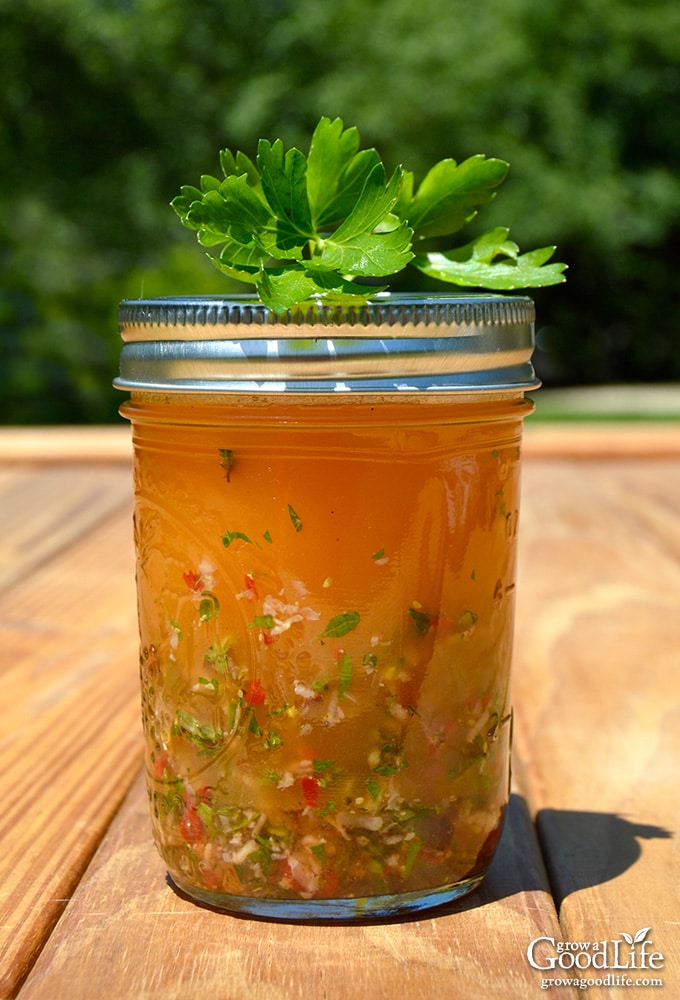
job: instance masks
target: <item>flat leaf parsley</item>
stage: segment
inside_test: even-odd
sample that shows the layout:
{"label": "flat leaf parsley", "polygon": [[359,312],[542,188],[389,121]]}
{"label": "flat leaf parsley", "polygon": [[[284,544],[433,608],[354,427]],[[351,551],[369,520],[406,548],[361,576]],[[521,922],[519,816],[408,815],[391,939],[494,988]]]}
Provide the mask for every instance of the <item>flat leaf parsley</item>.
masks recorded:
{"label": "flat leaf parsley", "polygon": [[341,119],[322,118],[314,131],[307,157],[297,148],[285,149],[282,141],[259,140],[255,162],[239,150],[235,155],[228,148],[219,152],[223,179],[204,174],[198,187],[186,185],[170,204],[185,226],[195,231],[201,246],[222,248],[208,257],[227,276],[254,285],[263,303],[279,314],[310,300],[336,304],[360,304],[388,286],[362,283],[362,279],[385,279],[411,264],[430,277],[459,286],[503,290],[551,285],[564,281],[565,264],[548,263],[556,248],[548,247],[521,254],[505,228],[497,228],[461,247],[443,252],[419,248],[428,240],[452,235],[475,218],[480,207],[492,200],[508,172],[507,162],[477,154],[460,163],[447,158],[434,165],[416,189],[413,174],[398,165],[389,176],[376,149],[361,150],[357,128],[345,128]]}

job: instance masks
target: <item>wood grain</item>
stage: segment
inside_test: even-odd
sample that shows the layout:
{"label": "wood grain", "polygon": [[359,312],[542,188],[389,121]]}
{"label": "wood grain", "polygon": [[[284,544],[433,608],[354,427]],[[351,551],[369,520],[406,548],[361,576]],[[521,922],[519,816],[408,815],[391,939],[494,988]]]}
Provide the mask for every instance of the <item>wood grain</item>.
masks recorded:
{"label": "wood grain", "polygon": [[567,458],[586,459],[623,458],[651,459],[680,457],[680,421],[652,421],[643,423],[598,421],[594,422],[542,422],[531,417],[525,422],[524,453],[527,458],[562,459]]}
{"label": "wood grain", "polygon": [[125,794],[141,758],[134,585],[131,528],[126,511],[86,532],[81,521],[79,539],[14,584],[0,599],[2,711],[0,754],[3,793],[0,827],[2,850],[0,857],[0,997],[11,996],[61,912]]}
{"label": "wood grain", "polygon": [[38,566],[79,538],[115,511],[124,510],[131,516],[132,479],[130,469],[124,466],[94,467],[77,464],[62,463],[36,466],[29,464],[7,468],[0,472],[0,509],[2,513],[2,525],[0,531],[0,592],[13,582],[27,576],[33,567]]}
{"label": "wood grain", "polygon": [[514,797],[502,843],[486,883],[474,895],[434,917],[412,921],[344,926],[299,925],[240,919],[202,908],[181,898],[166,884],[163,865],[150,843],[146,796],[140,778],[114,823],[92,866],[21,991],[20,1000],[86,1000],[101,995],[110,1000],[163,1000],[211,996],[218,1000],[356,1000],[392,1000],[396,996],[425,1000],[435,997],[526,998],[536,987],[536,975],[523,957],[528,942],[539,934],[560,935],[554,908],[547,888],[533,829],[522,798]]}
{"label": "wood grain", "polygon": [[[0,534],[0,551],[13,571],[0,598],[2,711],[0,763],[5,798],[0,816],[0,997],[130,1000],[225,998],[336,1000],[443,997],[530,997],[540,990],[541,974],[526,963],[526,946],[538,935],[583,942],[609,940],[648,926],[655,947],[664,954],[664,996],[680,995],[680,780],[680,429],[671,427],[583,428],[576,433],[526,435],[514,688],[516,790],[499,852],[483,889],[446,911],[421,920],[336,927],[289,925],[227,917],[189,903],[171,891],[154,848],[141,779],[124,798],[140,762],[135,605],[128,477],[128,428],[116,428],[120,457],[107,462],[11,460],[0,469],[0,509],[18,519],[35,495],[48,509],[32,510],[40,528],[17,544]],[[626,989],[628,1000],[656,995],[648,989]],[[621,990],[590,989],[590,996],[622,996]],[[57,482],[63,496],[50,505]],[[561,987],[560,998],[580,994]],[[64,447],[78,449],[77,435]]]}
{"label": "wood grain", "polygon": [[90,464],[105,463],[130,463],[132,458],[131,434],[129,425],[121,420],[120,425],[80,426],[21,426],[0,428],[0,460],[4,465],[17,464],[47,464],[67,462],[81,462]]}
{"label": "wood grain", "polygon": [[574,461],[527,462],[524,479],[515,674],[516,747],[566,939],[585,942],[611,939],[651,925],[650,938],[666,957],[664,976],[680,992],[680,839],[680,462],[647,459],[642,464],[631,460],[602,461],[595,465]]}
{"label": "wood grain", "polygon": [[[651,420],[643,423],[602,421],[543,421],[531,416],[525,423],[525,455],[537,458],[680,457],[680,421]],[[133,459],[130,426],[121,420],[121,425],[73,427],[14,427],[0,428],[0,460],[6,467],[15,464],[78,462],[90,464],[129,463]]]}

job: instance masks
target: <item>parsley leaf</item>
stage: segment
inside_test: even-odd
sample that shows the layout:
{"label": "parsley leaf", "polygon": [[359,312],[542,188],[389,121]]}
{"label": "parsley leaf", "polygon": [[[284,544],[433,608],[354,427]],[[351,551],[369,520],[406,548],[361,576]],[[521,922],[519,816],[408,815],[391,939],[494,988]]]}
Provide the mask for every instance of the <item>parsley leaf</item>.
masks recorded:
{"label": "parsley leaf", "polygon": [[424,273],[440,280],[470,287],[484,287],[492,289],[503,290],[551,285],[563,280],[564,264],[557,263],[547,264],[554,252],[554,247],[542,248],[520,255],[518,246],[507,238],[509,231],[505,228],[497,228],[459,249],[445,253],[416,254],[414,265]]}
{"label": "parsley leaf", "polygon": [[508,172],[508,163],[498,159],[488,159],[481,155],[475,155],[458,165],[454,159],[444,159],[431,168],[408,205],[401,203],[400,210],[408,220],[418,239],[451,234],[459,230],[476,216],[478,207],[492,200],[496,195],[495,189],[502,183]]}
{"label": "parsley leaf", "polygon": [[419,242],[451,235],[475,218],[480,207],[493,200],[508,171],[507,162],[477,154],[459,163],[448,157],[433,166],[416,189],[413,174],[398,165],[389,176],[376,149],[361,150],[357,128],[345,128],[341,119],[322,117],[314,131],[307,156],[295,147],[285,150],[282,140],[259,140],[255,162],[241,152],[220,151],[222,179],[203,174],[198,186],[184,185],[170,204],[186,227],[195,231],[200,245],[221,249],[208,257],[226,276],[254,285],[263,303],[277,315],[307,303],[362,304],[383,289],[372,283],[361,285],[361,279],[387,278],[411,264],[430,277],[465,287],[511,289],[549,285],[564,281],[565,264],[547,263],[555,248],[545,248],[520,255],[518,247],[507,239],[507,229],[495,229],[463,247],[443,252],[414,252]]}
{"label": "parsley leaf", "polygon": [[383,163],[377,163],[371,171],[351,212],[338,228],[327,238],[317,239],[311,258],[307,263],[308,268],[336,271],[344,275],[381,277],[402,269],[414,257],[410,249],[412,232],[407,223],[403,222],[389,231],[374,231],[386,220],[397,201],[401,180],[402,168],[397,168],[387,183]]}
{"label": "parsley leaf", "polygon": [[307,186],[310,203],[313,207],[315,228],[319,230],[331,230],[342,222],[350,213],[373,167],[381,162],[377,151],[373,149],[359,151],[360,139],[357,128],[344,129],[342,121],[338,118],[333,121],[322,119],[312,138],[308,158]]}
{"label": "parsley leaf", "polygon": [[277,223],[274,232],[276,239],[267,242],[274,258],[290,256],[300,260],[307,241],[314,236],[306,183],[307,163],[305,155],[293,147],[285,153],[281,139],[272,144],[262,138],[258,146],[257,162],[261,172],[263,192]]}

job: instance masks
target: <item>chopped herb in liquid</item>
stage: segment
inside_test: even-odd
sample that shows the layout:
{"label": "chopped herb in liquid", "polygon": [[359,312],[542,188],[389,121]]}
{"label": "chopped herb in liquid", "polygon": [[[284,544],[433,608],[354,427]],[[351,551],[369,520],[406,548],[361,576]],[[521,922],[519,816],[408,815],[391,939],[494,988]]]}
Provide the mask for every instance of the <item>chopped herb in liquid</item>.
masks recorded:
{"label": "chopped herb in liquid", "polygon": [[[506,613],[514,580],[514,537],[508,537],[505,514],[490,499],[502,488],[506,511],[517,505],[516,456],[504,447],[502,463],[491,454],[491,429],[467,430],[464,449],[450,420],[427,426],[440,445],[408,475],[388,457],[396,452],[389,425],[379,429],[372,414],[365,430],[376,460],[345,467],[342,496],[330,468],[289,452],[279,458],[270,428],[262,428],[260,446],[230,430],[241,471],[224,491],[224,468],[214,461],[219,429],[177,427],[177,447],[186,447],[203,463],[187,484],[172,449],[145,448],[142,424],[139,453],[148,475],[189,492],[205,515],[179,532],[175,521],[138,501],[141,538],[159,556],[140,566],[143,702],[149,788],[159,847],[174,877],[210,893],[293,898],[362,897],[435,888],[467,877],[487,866],[499,834],[507,796],[510,726],[507,681],[511,621]],[[423,515],[405,525],[393,500],[396,495]],[[296,494],[289,507],[267,483],[294,483]],[[365,570],[367,551],[375,563],[389,550],[391,561],[376,574]],[[380,507],[379,538],[355,526],[372,523],[374,505]],[[464,473],[473,449],[479,479],[473,487]],[[452,502],[440,503],[437,484],[445,481]],[[326,447],[338,445],[344,432],[338,425]],[[223,531],[225,517],[242,530]],[[353,474],[358,490],[347,492]]]}

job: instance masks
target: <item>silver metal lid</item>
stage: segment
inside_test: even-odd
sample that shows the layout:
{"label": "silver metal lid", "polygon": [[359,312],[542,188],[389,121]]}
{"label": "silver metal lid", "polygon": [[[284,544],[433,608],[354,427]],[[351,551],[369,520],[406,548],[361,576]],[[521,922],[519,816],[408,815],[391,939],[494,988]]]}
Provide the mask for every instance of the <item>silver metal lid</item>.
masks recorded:
{"label": "silver metal lid", "polygon": [[195,391],[276,393],[353,392],[488,391],[532,389],[539,385],[530,361],[534,345],[534,304],[529,297],[425,295],[379,293],[363,307],[341,307],[318,304],[282,316],[272,313],[254,296],[167,298],[122,301],[119,310],[119,326],[124,343],[120,360],[120,375],[113,384],[128,391],[179,392]]}

